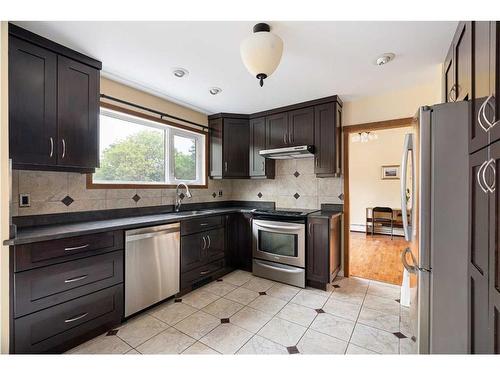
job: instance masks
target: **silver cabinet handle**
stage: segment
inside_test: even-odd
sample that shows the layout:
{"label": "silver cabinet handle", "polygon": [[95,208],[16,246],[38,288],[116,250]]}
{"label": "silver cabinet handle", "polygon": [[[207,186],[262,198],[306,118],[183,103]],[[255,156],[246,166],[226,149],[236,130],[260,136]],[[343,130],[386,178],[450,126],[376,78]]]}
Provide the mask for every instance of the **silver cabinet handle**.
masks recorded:
{"label": "silver cabinet handle", "polygon": [[[493,95],[490,95],[483,104],[482,116],[488,127],[488,131],[500,122],[500,120],[496,121],[496,117],[494,104],[493,104],[489,101],[494,98]],[[489,120],[486,116],[485,109],[486,111],[486,105],[490,106],[493,112],[493,119],[494,120],[490,121]]]}
{"label": "silver cabinet handle", "polygon": [[88,314],[89,313],[84,313],[80,315],[72,318],[67,319],[63,322],[67,323],[70,323],[81,319],[87,316]]}
{"label": "silver cabinet handle", "polygon": [[[410,273],[416,274],[418,270],[418,268],[415,263],[416,263],[416,260],[410,248],[405,248],[401,253],[401,260],[405,269]],[[413,265],[410,265],[407,263],[406,256],[408,253],[410,254],[412,259]]]}
{"label": "silver cabinet handle", "polygon": [[68,279],[67,279],[63,282],[67,283],[71,283],[86,279],[88,276],[89,275],[85,275],[77,277],[76,277]]}
{"label": "silver cabinet handle", "polygon": [[[495,161],[492,157],[490,160],[488,160],[483,168],[482,174],[482,178],[483,182],[485,185],[487,190],[491,193],[495,192],[496,169],[494,165]],[[486,178],[486,170],[491,167],[493,171],[493,182],[491,186],[487,183]]]}
{"label": "silver cabinet handle", "polygon": [[488,193],[488,191],[483,185],[481,179],[482,171],[488,161],[484,161],[479,168],[477,172],[476,178],[477,176],[477,182],[481,189],[484,193]]}
{"label": "silver cabinet handle", "polygon": [[209,224],[207,223],[200,223],[200,226],[206,226]]}
{"label": "silver cabinet handle", "polygon": [[289,132],[288,135],[288,140],[290,144],[293,143],[293,137],[291,132]]}
{"label": "silver cabinet handle", "polygon": [[[450,89],[449,93],[448,94],[448,99],[453,102],[456,102],[458,95],[458,93],[456,91],[457,86],[455,83]],[[452,98],[451,93],[454,92],[455,92],[455,96],[456,97]]]}
{"label": "silver cabinet handle", "polygon": [[203,245],[202,250],[203,250],[205,249],[207,244],[206,237],[204,236],[202,237],[203,241]]}
{"label": "silver cabinet handle", "polygon": [[50,148],[49,157],[51,158],[53,157],[54,147],[54,142],[53,137],[50,137]]}
{"label": "silver cabinet handle", "polygon": [[226,160],[225,165],[225,172],[229,171],[228,170],[228,163]]}
{"label": "silver cabinet handle", "polygon": [[202,271],[201,270],[200,275],[204,275],[210,273],[210,270],[205,270],[207,271]]}
{"label": "silver cabinet handle", "polygon": [[486,132],[487,132],[491,129],[487,127],[482,123],[481,118],[483,116],[483,112],[485,108],[486,102],[485,100],[482,105],[480,107],[478,111],[477,118],[477,120],[482,129]]}
{"label": "silver cabinet handle", "polygon": [[86,244],[84,245],[73,247],[64,248],[64,251],[73,251],[82,249],[86,248],[90,246],[89,244]]}
{"label": "silver cabinet handle", "polygon": [[284,144],[287,144],[287,133],[286,131],[283,135],[283,140]]}
{"label": "silver cabinet handle", "polygon": [[66,143],[64,137],[62,140],[62,158],[64,158],[66,154]]}
{"label": "silver cabinet handle", "polygon": [[208,244],[207,248],[210,248],[211,246],[211,239],[209,235],[207,235],[208,240]]}
{"label": "silver cabinet handle", "polygon": [[265,171],[265,161],[262,161],[262,170]]}

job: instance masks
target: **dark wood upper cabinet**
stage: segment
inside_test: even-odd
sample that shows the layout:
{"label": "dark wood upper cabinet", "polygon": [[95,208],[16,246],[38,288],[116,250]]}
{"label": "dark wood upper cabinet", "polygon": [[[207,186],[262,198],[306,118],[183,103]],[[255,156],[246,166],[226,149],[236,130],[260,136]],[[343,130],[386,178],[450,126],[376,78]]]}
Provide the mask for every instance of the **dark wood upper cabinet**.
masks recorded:
{"label": "dark wood upper cabinet", "polygon": [[88,66],[62,56],[58,56],[58,136],[59,141],[58,164],[71,167],[94,168],[98,166],[98,141],[99,101],[100,84],[99,79],[99,71]]}
{"label": "dark wood upper cabinet", "polygon": [[56,147],[57,135],[57,86],[57,55],[52,52],[11,36],[9,40],[9,112],[10,156],[13,160],[15,166],[26,165],[55,165],[57,161]]}
{"label": "dark wood upper cabinet", "polygon": [[223,132],[223,178],[245,178],[249,176],[249,143],[250,139],[249,126],[249,121],[246,119],[236,119],[229,118],[224,119]]}
{"label": "dark wood upper cabinet", "polygon": [[215,178],[222,178],[223,172],[223,158],[222,149],[223,147],[222,142],[223,118],[218,118],[209,120],[210,136],[210,177]]}
{"label": "dark wood upper cabinet", "polygon": [[250,150],[249,154],[250,160],[250,169],[249,173],[251,178],[269,178],[271,179],[275,177],[275,160],[263,158],[259,153],[262,150],[266,149],[266,122],[265,117],[261,117],[250,120],[249,126],[250,136]]}
{"label": "dark wood upper cabinet", "polygon": [[454,100],[453,93],[455,81],[454,74],[455,70],[454,61],[454,50],[452,45],[449,49],[443,65],[444,89],[444,102],[449,102]]}
{"label": "dark wood upper cabinet", "polygon": [[443,68],[445,102],[452,102],[470,99],[472,88],[472,22],[460,22],[455,33],[453,40],[448,52]]}
{"label": "dark wood upper cabinet", "polygon": [[489,133],[489,142],[490,144],[500,139],[500,102],[498,99],[498,95],[500,92],[500,21],[490,21],[490,37],[489,41],[490,47],[490,52],[489,56],[490,58],[489,81],[490,79],[489,88],[488,105],[485,106],[485,112],[484,114],[488,122],[492,124]]}
{"label": "dark wood upper cabinet", "polygon": [[331,103],[321,104],[314,107],[315,163],[315,174],[319,177],[328,177],[340,175],[341,171],[341,108],[337,103]]}
{"label": "dark wood upper cabinet", "polygon": [[266,117],[266,148],[271,149],[287,147],[289,145],[289,141],[288,112],[283,112],[282,113],[278,113]]}
{"label": "dark wood upper cabinet", "polygon": [[314,107],[308,107],[290,111],[288,114],[288,139],[289,141],[288,146],[314,145]]}
{"label": "dark wood upper cabinet", "polygon": [[16,169],[61,170],[80,172],[92,172],[98,165],[99,82],[101,63],[97,61],[9,23],[9,116],[10,156]]}
{"label": "dark wood upper cabinet", "polygon": [[249,120],[245,116],[241,116],[234,118],[221,114],[214,117],[209,118],[210,136],[210,177],[215,178],[249,178],[250,156],[250,139]]}

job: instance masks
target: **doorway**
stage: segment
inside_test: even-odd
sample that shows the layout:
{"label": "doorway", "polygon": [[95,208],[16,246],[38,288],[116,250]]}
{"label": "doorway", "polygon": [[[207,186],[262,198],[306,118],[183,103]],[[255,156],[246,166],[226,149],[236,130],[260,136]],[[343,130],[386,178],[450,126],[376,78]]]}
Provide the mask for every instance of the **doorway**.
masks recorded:
{"label": "doorway", "polygon": [[400,181],[400,167],[405,135],[411,131],[412,118],[406,118],[375,123],[371,123],[344,127],[344,211],[345,215],[344,238],[344,276],[354,276],[393,284],[401,286],[403,275],[403,268],[400,258],[401,251],[409,244],[404,240],[402,227]]}

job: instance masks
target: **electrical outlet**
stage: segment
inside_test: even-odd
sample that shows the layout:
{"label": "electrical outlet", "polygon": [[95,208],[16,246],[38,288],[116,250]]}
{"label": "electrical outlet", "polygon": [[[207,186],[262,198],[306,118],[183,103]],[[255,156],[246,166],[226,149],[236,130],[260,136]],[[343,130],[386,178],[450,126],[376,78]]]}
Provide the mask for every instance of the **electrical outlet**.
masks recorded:
{"label": "electrical outlet", "polygon": [[223,195],[223,191],[221,190],[220,189],[218,193],[219,197],[222,197]]}
{"label": "electrical outlet", "polygon": [[31,204],[30,198],[30,194],[20,194],[19,197],[19,207],[30,207],[30,202]]}

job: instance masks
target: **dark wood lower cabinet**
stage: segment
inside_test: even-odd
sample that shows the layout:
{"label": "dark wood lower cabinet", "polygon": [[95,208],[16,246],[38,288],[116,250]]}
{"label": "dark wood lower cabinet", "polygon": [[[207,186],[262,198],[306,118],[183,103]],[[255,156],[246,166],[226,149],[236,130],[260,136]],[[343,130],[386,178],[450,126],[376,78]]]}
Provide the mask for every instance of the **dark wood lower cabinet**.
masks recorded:
{"label": "dark wood lower cabinet", "polygon": [[318,217],[310,216],[307,221],[307,241],[306,252],[307,256],[306,263],[306,284],[313,287],[326,290],[327,286],[336,276],[341,266],[341,219],[342,215],[337,213],[330,216],[324,216]]}
{"label": "dark wood lower cabinet", "polygon": [[230,214],[226,216],[226,239],[227,243],[226,252],[226,257],[230,266],[236,268],[252,272],[252,243],[253,239],[252,234],[251,214]]}

